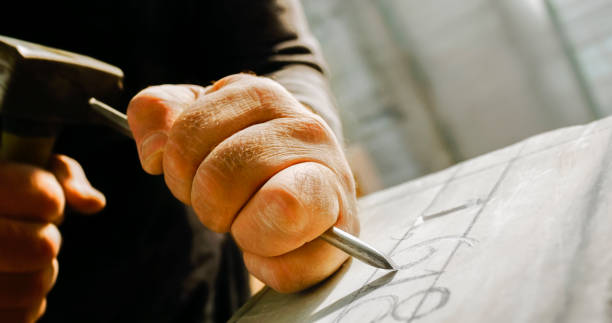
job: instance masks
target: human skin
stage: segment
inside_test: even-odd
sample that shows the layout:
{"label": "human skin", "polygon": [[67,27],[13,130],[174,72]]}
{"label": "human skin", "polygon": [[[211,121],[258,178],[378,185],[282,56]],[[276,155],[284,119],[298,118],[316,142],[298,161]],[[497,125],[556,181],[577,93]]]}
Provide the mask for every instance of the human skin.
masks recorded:
{"label": "human skin", "polygon": [[[128,117],[136,142],[143,169],[150,174],[163,174],[170,190],[181,201],[192,206],[205,226],[217,232],[230,232],[242,250],[246,266],[253,275],[279,292],[292,292],[311,286],[333,273],[347,258],[346,254],[316,238],[333,224],[356,235],[359,229],[355,208],[355,189],[352,175],[341,148],[332,131],[320,117],[298,102],[280,85],[269,79],[240,74],[224,78],[208,88],[190,85],[167,85],[147,88],[133,98],[128,109]],[[0,317],[2,322],[33,322],[45,312],[46,295],[51,289],[58,275],[57,255],[61,244],[61,236],[58,228],[66,204],[82,214],[98,213],[105,205],[105,196],[91,186],[78,162],[66,156],[54,155],[50,159],[47,169],[0,160]]]}
{"label": "human skin", "polygon": [[135,96],[130,102],[127,113],[130,126],[134,135],[143,169],[150,174],[163,174],[166,184],[175,197],[193,208],[203,225],[216,232],[230,232],[243,253],[245,265],[252,274],[267,285],[280,292],[294,292],[316,284],[334,272],[348,257],[345,253],[316,238],[333,225],[357,235],[359,228],[356,212],[356,201],[354,180],[340,144],[332,131],[322,118],[300,103],[279,84],[270,79],[246,74],[236,74],[224,78],[207,88],[191,85],[165,85],[147,88]]}
{"label": "human skin", "polygon": [[52,287],[58,274],[58,263],[56,258],[61,244],[61,236],[57,226],[61,221],[64,208],[66,203],[81,213],[88,214],[97,212],[105,206],[105,197],[90,185],[81,167],[75,160],[63,155],[55,155],[50,158],[47,170],[24,164],[2,161],[0,165],[0,321],[5,322],[33,322],[44,313],[46,305],[46,295]]}

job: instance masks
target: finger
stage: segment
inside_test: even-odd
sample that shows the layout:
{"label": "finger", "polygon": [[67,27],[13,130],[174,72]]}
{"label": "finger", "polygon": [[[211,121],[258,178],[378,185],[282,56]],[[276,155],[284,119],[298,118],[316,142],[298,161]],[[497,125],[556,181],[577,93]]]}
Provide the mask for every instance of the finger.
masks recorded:
{"label": "finger", "polygon": [[0,162],[0,210],[0,216],[34,220],[46,222],[54,221],[59,219],[64,209],[65,200],[62,188],[54,176],[48,171],[28,165],[8,162]]}
{"label": "finger", "polygon": [[[245,264],[249,272],[273,289],[282,293],[290,293],[305,289],[321,281],[336,271],[348,257],[348,255],[320,239],[316,239],[289,253],[274,257],[266,257],[244,252],[243,256]],[[346,227],[341,222],[337,226]]]}
{"label": "finger", "polygon": [[319,117],[306,118],[282,118],[249,127],[235,134],[218,145],[199,166],[193,181],[191,196],[192,205],[203,224],[214,231],[227,232],[235,216],[246,203],[267,180],[282,170],[296,164],[306,162],[316,162],[329,167],[337,176],[347,191],[351,189],[352,178],[347,167],[338,167],[345,163],[335,140],[329,134],[330,130]]}
{"label": "finger", "polygon": [[89,214],[97,212],[103,209],[106,203],[105,196],[100,192],[91,186],[80,164],[75,160],[69,157],[62,155],[54,155],[50,158],[49,165],[49,169],[56,177],[63,189],[67,203],[76,210],[82,213]]}
{"label": "finger", "polygon": [[50,223],[31,222],[21,221],[0,217],[0,272],[32,272],[40,270],[47,267],[58,254],[61,242],[61,236],[56,226]]}
{"label": "finger", "polygon": [[199,165],[214,147],[237,132],[250,126],[274,119],[312,113],[302,106],[279,84],[269,79],[243,74],[237,74],[225,78],[217,82],[207,90],[207,94],[199,98],[193,106],[182,113],[177,119],[170,132],[163,160],[165,181],[176,198],[189,205],[192,181]]}
{"label": "finger", "polygon": [[38,305],[50,290],[56,280],[58,271],[58,262],[54,258],[52,262],[47,268],[35,272],[21,273],[0,273],[0,287],[0,308],[26,308]]}
{"label": "finger", "polygon": [[196,86],[180,85],[162,85],[147,88],[136,95],[129,104],[127,112],[128,120],[131,129],[137,146],[140,159],[143,169],[150,174],[160,174],[162,171],[162,158],[167,140],[169,131],[175,120],[185,108],[191,105],[199,95],[203,95],[204,89]]}
{"label": "finger", "polygon": [[[292,251],[278,256],[268,257],[244,251],[243,256],[245,264],[250,273],[275,290],[284,293],[295,292],[309,287],[323,280],[337,270],[348,257],[346,253],[334,247],[321,239],[315,239]],[[339,214],[335,226],[355,235],[359,234],[359,223],[356,215],[354,191],[350,192],[342,192],[337,196],[340,207]]]}
{"label": "finger", "polygon": [[0,317],[3,323],[15,323],[34,322],[43,315],[46,309],[46,299],[42,299],[39,304],[26,308],[0,309]]}
{"label": "finger", "polygon": [[335,224],[340,213],[339,194],[342,189],[337,182],[336,176],[329,168],[317,163],[301,163],[289,167],[281,171],[268,180],[250,200],[236,218],[231,227],[232,236],[243,251],[262,256],[277,256],[298,248],[308,242],[314,239]]}

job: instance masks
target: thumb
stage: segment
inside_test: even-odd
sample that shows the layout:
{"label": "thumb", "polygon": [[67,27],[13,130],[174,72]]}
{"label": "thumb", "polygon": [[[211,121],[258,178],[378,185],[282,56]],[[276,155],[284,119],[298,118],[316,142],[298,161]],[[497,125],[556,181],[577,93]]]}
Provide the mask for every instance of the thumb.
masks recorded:
{"label": "thumb", "polygon": [[53,155],[49,161],[49,169],[55,176],[63,189],[67,204],[79,212],[87,214],[95,213],[103,209],[106,203],[105,196],[100,192],[91,186],[80,164],[75,160],[64,155]]}
{"label": "thumb", "polygon": [[141,164],[144,170],[151,174],[159,174],[163,172],[162,162],[169,131],[179,115],[196,100],[199,96],[204,94],[204,88],[193,85],[162,85],[147,88],[136,95],[130,102],[127,111],[128,121],[136,143]]}

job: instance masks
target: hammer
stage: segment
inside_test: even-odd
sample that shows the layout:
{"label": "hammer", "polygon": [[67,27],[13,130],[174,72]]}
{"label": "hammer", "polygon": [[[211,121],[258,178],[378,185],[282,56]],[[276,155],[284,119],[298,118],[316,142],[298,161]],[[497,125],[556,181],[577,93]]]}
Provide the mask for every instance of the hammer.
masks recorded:
{"label": "hammer", "polygon": [[63,125],[74,124],[103,124],[108,123],[88,106],[88,98],[95,97],[113,102],[117,99],[122,89],[123,72],[119,68],[87,56],[44,46],[0,35],[0,114],[2,131],[0,145],[0,160],[8,160],[22,162],[45,167],[51,154],[55,138]]}

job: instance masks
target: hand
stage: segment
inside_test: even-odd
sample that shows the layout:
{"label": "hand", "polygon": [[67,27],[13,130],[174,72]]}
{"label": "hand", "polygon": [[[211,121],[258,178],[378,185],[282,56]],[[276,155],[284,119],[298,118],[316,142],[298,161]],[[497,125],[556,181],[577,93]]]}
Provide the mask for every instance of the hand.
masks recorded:
{"label": "hand", "polygon": [[128,107],[128,119],[135,138],[142,166],[150,175],[163,173],[167,185],[175,197],[186,204],[191,205],[204,225],[217,232],[230,232],[242,250],[246,266],[251,273],[269,286],[280,292],[292,292],[311,286],[333,273],[347,258],[346,254],[316,238],[333,225],[356,234],[358,229],[354,180],[341,148],[332,131],[320,117],[294,99],[282,86],[270,79],[243,74],[237,74],[222,79],[209,88],[187,85],[164,85],[145,89],[133,98]]}
{"label": "hand", "polygon": [[61,235],[56,225],[61,220],[66,200],[70,206],[83,213],[93,213],[103,208],[105,204],[104,196],[90,186],[80,165],[74,160],[62,155],[53,155],[49,164],[50,171],[24,164],[8,162],[0,162],[0,317],[2,322],[31,322],[43,315],[46,305],[46,295],[53,285],[58,273],[58,263],[56,258],[60,247]]}

